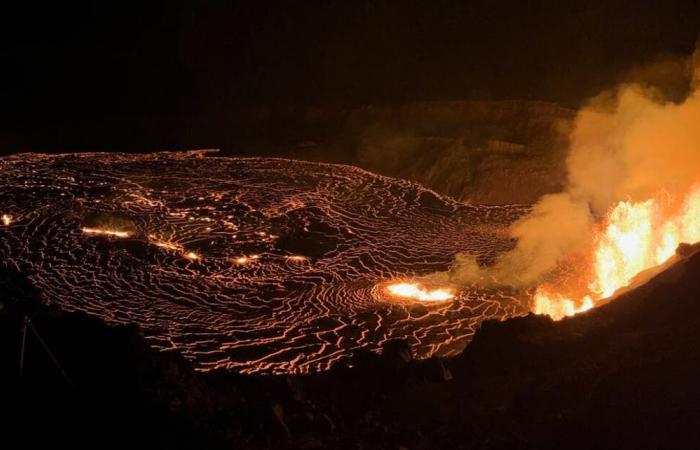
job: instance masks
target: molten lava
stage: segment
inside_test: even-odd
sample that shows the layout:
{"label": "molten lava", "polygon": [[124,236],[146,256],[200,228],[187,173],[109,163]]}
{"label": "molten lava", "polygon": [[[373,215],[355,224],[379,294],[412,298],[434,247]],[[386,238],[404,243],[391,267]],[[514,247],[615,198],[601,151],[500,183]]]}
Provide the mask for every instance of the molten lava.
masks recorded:
{"label": "molten lava", "polygon": [[188,252],[183,255],[185,258],[193,261],[202,259],[202,256],[195,252],[189,251],[191,252]]}
{"label": "molten lava", "polygon": [[149,234],[149,239],[152,244],[158,247],[163,248],[167,250],[182,250],[182,246],[178,244],[169,241],[163,240],[158,239],[156,235],[152,234]]}
{"label": "molten lava", "polygon": [[596,234],[587,293],[577,297],[554,291],[550,286],[540,286],[535,293],[534,304],[534,313],[545,314],[558,319],[590,309],[598,302],[611,296],[619,289],[629,285],[637,274],[666,262],[674,255],[679,243],[695,243],[700,241],[700,186],[696,186],[680,201],[675,201],[667,195],[658,195],[652,199],[636,202],[621,201],[611,209]]}
{"label": "molten lava", "polygon": [[394,296],[425,302],[445,301],[454,298],[454,294],[451,290],[443,288],[428,290],[415,283],[397,283],[387,286],[387,291]]}
{"label": "molten lava", "polygon": [[252,260],[258,260],[260,256],[255,254],[253,255],[247,256],[245,255],[237,257],[233,260],[236,264],[243,265],[247,264],[248,263]]}
{"label": "molten lava", "polygon": [[88,227],[83,227],[82,232],[86,234],[101,235],[120,238],[126,238],[130,236],[130,232],[111,229],[94,228]]}
{"label": "molten lava", "polygon": [[[451,283],[412,278],[445,270],[457,252],[472,252],[487,261],[511,247],[506,229],[529,209],[518,205],[493,207],[462,204],[411,182],[378,176],[357,168],[309,162],[259,158],[197,157],[189,153],[121,154],[84,154],[76,155],[23,154],[0,158],[0,261],[32,273],[32,283],[58,307],[87,313],[111,323],[136,324],[153,349],[181,354],[199,370],[229,370],[241,373],[286,374],[325,370],[348,359],[359,349],[378,351],[388,339],[407,339],[415,358],[456,356],[468,343],[482,321],[522,315],[528,311],[527,299],[474,289],[447,290]],[[387,290],[391,283],[417,283],[411,288]],[[430,312],[424,315],[416,305],[430,305]],[[2,214],[10,216],[5,227]]]}

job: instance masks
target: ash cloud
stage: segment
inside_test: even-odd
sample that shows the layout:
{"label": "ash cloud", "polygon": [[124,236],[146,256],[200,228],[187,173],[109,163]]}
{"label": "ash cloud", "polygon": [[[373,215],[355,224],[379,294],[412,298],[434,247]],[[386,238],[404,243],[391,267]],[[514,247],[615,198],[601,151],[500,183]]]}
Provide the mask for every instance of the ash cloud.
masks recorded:
{"label": "ash cloud", "polygon": [[[667,58],[646,69],[637,69],[631,72],[633,80],[594,98],[578,112],[570,137],[570,149],[567,161],[568,181],[564,192],[544,196],[535,204],[531,212],[512,226],[511,233],[517,244],[513,250],[504,254],[491,266],[481,268],[472,254],[458,254],[450,271],[437,275],[440,281],[460,285],[531,287],[540,283],[563,262],[577,252],[588,249],[593,243],[592,225],[612,206],[621,201],[637,201],[650,198],[662,192],[672,195],[686,193],[700,178],[700,44],[692,57],[673,60]],[[670,85],[674,94],[678,92],[679,78],[684,79],[685,95],[675,100],[676,95],[667,95]]]}

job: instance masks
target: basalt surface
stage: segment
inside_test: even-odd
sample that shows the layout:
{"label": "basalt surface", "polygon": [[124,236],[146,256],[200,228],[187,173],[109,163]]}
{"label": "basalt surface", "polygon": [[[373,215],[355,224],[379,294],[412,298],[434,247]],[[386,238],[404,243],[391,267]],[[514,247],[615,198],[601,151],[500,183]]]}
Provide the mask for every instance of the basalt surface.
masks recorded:
{"label": "basalt surface", "polygon": [[139,325],[150,345],[159,350],[179,352],[201,370],[222,368],[244,373],[302,373],[326,369],[358,349],[379,350],[388,340],[404,339],[418,358],[455,355],[460,352],[484,319],[502,319],[528,312],[517,292],[461,289],[450,302],[401,302],[386,293],[385,284],[447,269],[456,252],[469,251],[486,264],[512,245],[506,228],[527,209],[517,206],[490,207],[465,205],[412,182],[375,175],[355,167],[278,159],[213,157],[201,152],[141,154],[80,154],[62,155],[22,154],[0,159],[0,215],[0,256],[5,263],[25,272],[47,302],[60,306],[65,311],[83,311],[111,323]]}

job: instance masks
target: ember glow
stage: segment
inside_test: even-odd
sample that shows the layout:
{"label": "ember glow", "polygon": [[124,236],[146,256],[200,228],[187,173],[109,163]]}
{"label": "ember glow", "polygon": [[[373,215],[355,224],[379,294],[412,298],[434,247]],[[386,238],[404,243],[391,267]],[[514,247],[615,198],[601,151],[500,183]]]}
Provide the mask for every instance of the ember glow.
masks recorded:
{"label": "ember glow", "polygon": [[428,290],[416,283],[396,283],[387,286],[387,291],[392,295],[403,298],[406,298],[423,302],[439,302],[453,299],[455,295],[451,290],[443,288]]}
{"label": "ember glow", "polygon": [[598,302],[612,296],[618,289],[628,286],[638,274],[668,261],[674,254],[679,244],[684,243],[694,244],[700,241],[700,186],[696,185],[679,201],[664,194],[659,194],[655,198],[639,202],[620,202],[610,210],[595,235],[595,246],[592,252],[592,268],[588,285],[588,292],[583,296],[578,298],[554,291],[551,286],[542,286],[537,290],[534,300],[534,311],[539,314],[546,314],[557,319],[588,310]]}
{"label": "ember glow", "polygon": [[130,236],[130,232],[111,229],[94,228],[88,227],[83,227],[82,232],[86,234],[97,235],[102,235],[119,238],[126,238]]}
{"label": "ember glow", "polygon": [[201,260],[202,258],[203,257],[199,254],[195,252],[190,251],[185,253],[184,256],[187,259],[195,261],[197,260]]}
{"label": "ember glow", "polygon": [[[247,264],[260,258],[260,256],[256,254],[252,254],[254,255],[245,255],[237,257],[233,260],[236,264],[243,265]],[[285,258],[290,259],[290,256]]]}
{"label": "ember glow", "polygon": [[177,250],[182,250],[182,246],[172,242],[164,240],[159,239],[154,235],[150,234],[149,237],[151,243],[156,246],[165,249],[174,251]]}

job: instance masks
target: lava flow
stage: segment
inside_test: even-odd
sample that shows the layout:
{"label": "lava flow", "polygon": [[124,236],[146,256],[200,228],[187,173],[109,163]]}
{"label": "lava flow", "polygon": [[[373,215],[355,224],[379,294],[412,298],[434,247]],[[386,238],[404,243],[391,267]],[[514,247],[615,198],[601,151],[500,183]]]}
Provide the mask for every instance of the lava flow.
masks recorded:
{"label": "lava flow", "polygon": [[597,303],[612,296],[618,289],[628,286],[638,274],[668,261],[674,254],[679,244],[684,243],[693,244],[700,241],[700,186],[696,185],[679,201],[666,194],[660,194],[649,200],[638,202],[621,201],[610,210],[595,235],[592,261],[587,288],[588,292],[578,298],[559,292],[552,286],[540,286],[535,294],[534,303],[534,311],[558,319],[591,309]]}
{"label": "lava flow", "polygon": [[111,229],[95,228],[87,227],[83,227],[82,230],[83,233],[88,234],[102,235],[120,238],[124,238],[129,237],[130,233],[126,231],[122,231]]}
{"label": "lava flow", "polygon": [[113,323],[137,323],[150,344],[158,350],[179,352],[199,370],[226,369],[244,373],[294,373],[324,370],[361,348],[377,351],[390,339],[406,339],[417,358],[453,355],[462,350],[482,320],[526,314],[527,301],[508,290],[446,290],[443,286],[389,285],[447,269],[458,251],[469,251],[487,262],[512,246],[506,229],[528,209],[520,206],[490,207],[465,205],[410,182],[378,176],[354,167],[276,159],[215,157],[198,152],[141,155],[107,154],[44,155],[26,154],[0,158],[0,209],[3,213],[0,231],[0,259],[24,270],[46,300],[68,311],[80,310]]}

